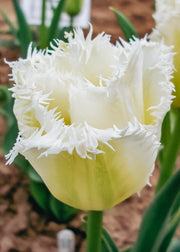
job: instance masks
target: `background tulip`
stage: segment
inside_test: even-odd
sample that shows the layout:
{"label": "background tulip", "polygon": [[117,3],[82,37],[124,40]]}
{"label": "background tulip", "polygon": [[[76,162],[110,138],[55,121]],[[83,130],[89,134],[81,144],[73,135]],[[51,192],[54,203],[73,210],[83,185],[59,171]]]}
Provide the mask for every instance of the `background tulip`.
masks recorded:
{"label": "background tulip", "polygon": [[88,210],[103,210],[111,207],[125,199],[134,193],[139,192],[149,181],[149,177],[152,173],[159,145],[161,125],[163,119],[171,104],[173,86],[171,81],[173,54],[170,48],[161,43],[149,42],[145,39],[132,41],[128,43],[122,41],[115,46],[110,43],[110,39],[108,35],[101,34],[92,40],[92,27],[88,35],[85,39],[81,29],[76,29],[74,38],[68,33],[69,43],[58,41],[51,51],[38,52],[29,48],[27,59],[20,59],[16,62],[9,63],[12,68],[12,76],[15,84],[12,89],[15,100],[14,110],[18,123],[20,133],[15,146],[8,156],[10,164],[19,152],[24,155],[40,175],[54,196],[66,203],[79,209]]}
{"label": "background tulip", "polygon": [[175,85],[176,92],[175,90],[174,94],[176,97],[173,101],[173,106],[178,107],[180,107],[180,1],[178,0],[156,0],[156,11],[154,15],[153,16],[155,20],[156,26],[151,35],[150,36],[151,40],[158,41],[164,39],[165,44],[174,46],[174,50],[175,54],[174,59],[175,70],[174,75],[173,82]]}

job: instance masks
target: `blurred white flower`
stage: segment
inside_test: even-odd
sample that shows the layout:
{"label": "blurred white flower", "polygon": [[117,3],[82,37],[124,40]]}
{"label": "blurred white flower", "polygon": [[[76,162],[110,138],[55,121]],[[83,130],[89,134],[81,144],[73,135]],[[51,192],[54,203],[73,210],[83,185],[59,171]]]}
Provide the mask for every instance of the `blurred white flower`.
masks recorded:
{"label": "blurred white flower", "polygon": [[180,0],[156,0],[156,11],[153,16],[156,24],[155,28],[150,36],[150,39],[154,41],[159,41],[163,38],[166,45],[173,45],[174,47],[174,52],[176,52],[174,59],[175,70],[174,75],[173,82],[175,85],[176,92],[174,93],[176,97],[173,101],[173,105],[177,107],[180,107]]}
{"label": "blurred white flower", "polygon": [[92,40],[92,27],[86,39],[80,29],[75,30],[74,39],[69,33],[69,44],[58,40],[52,51],[38,52],[29,48],[27,59],[20,59],[16,62],[8,63],[12,68],[12,78],[15,84],[12,89],[15,100],[14,110],[19,126],[19,135],[13,149],[8,156],[10,164],[19,152],[29,161],[41,176],[48,187],[55,197],[64,202],[79,209],[90,210],[101,210],[109,208],[122,201],[131,195],[141,190],[148,182],[153,169],[159,145],[161,125],[163,119],[171,104],[173,85],[170,81],[173,67],[173,54],[170,48],[161,43],[147,42],[146,38],[128,43],[123,41],[114,45],[110,43],[110,36],[101,34]]}

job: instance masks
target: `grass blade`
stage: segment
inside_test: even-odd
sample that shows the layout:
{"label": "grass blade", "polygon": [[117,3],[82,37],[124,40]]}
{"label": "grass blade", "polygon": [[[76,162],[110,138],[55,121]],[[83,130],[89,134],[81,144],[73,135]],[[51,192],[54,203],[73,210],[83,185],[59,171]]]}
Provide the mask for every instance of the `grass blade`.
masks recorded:
{"label": "grass blade", "polygon": [[42,3],[42,9],[41,20],[41,24],[39,28],[39,48],[41,49],[45,49],[47,45],[47,32],[48,30],[45,24],[46,16],[46,0],[43,0]]}
{"label": "grass blade", "polygon": [[15,42],[11,40],[0,40],[0,46],[11,47],[16,46]]}
{"label": "grass blade", "polygon": [[27,50],[29,45],[32,40],[32,33],[24,15],[24,14],[17,0],[12,0],[13,5],[16,13],[19,29],[19,37],[21,44],[21,48],[23,56],[25,57],[26,55]]}
{"label": "grass blade", "polygon": [[61,15],[65,4],[66,0],[59,0],[59,2],[55,10],[54,9],[54,14],[52,20],[48,31],[48,35],[47,46],[49,46],[49,43],[55,38],[57,30],[58,30],[58,26]]}
{"label": "grass blade", "polygon": [[10,31],[15,38],[17,36],[17,32],[18,30],[17,29],[13,24],[9,18],[5,13],[5,11],[4,13],[1,9],[0,11],[2,16],[5,22],[8,24]]}
{"label": "grass blade", "polygon": [[162,252],[167,251],[167,249],[169,246],[170,242],[171,242],[177,228],[178,228],[180,221],[180,192],[176,200],[176,201],[173,205],[169,220],[165,228],[166,232],[166,236],[165,234],[162,241],[158,252]]}
{"label": "grass blade", "polygon": [[101,242],[102,249],[101,247],[102,252],[118,252],[118,249],[115,244],[111,237],[105,229],[103,227],[102,232],[102,244]]}
{"label": "grass blade", "polygon": [[114,13],[120,26],[122,30],[126,40],[128,41],[134,37],[138,37],[138,34],[136,30],[130,21],[121,13],[114,8],[110,8]]}
{"label": "grass blade", "polygon": [[164,236],[166,235],[164,228],[165,228],[165,224],[167,224],[171,213],[173,204],[176,202],[180,189],[180,171],[178,171],[167,183],[159,192],[156,196],[154,200],[150,205],[146,212],[142,221],[137,242],[136,243],[132,252],[159,252],[159,246],[161,245],[160,241],[162,241]]}

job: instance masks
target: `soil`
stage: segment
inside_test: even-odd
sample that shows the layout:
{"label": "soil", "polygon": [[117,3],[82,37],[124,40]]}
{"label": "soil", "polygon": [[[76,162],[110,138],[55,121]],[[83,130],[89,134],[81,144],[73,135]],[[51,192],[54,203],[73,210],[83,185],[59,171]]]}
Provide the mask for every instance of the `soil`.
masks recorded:
{"label": "soil", "polygon": [[[17,169],[14,165],[8,166],[5,165],[5,159],[1,150],[0,157],[0,251],[3,252],[57,252],[57,242],[56,238],[57,232],[65,228],[68,228],[74,231],[76,236],[76,252],[85,252],[85,234],[81,226],[81,217],[87,213],[82,212],[77,215],[75,219],[66,224],[60,224],[56,223],[45,214],[37,205],[31,196],[29,189],[29,185],[28,178]],[[126,15],[134,25],[141,37],[150,32],[154,24],[152,17],[153,10],[152,7],[154,0],[98,0],[100,1],[92,0],[91,22],[94,28],[94,35],[104,31],[112,35],[112,42],[115,42],[122,33],[112,12],[109,8],[111,6],[115,7]],[[159,170],[157,166],[151,179],[152,187],[147,186],[141,191],[141,196],[135,195],[110,210],[105,212],[103,222],[105,227],[114,239],[119,249],[123,248],[134,243],[137,237],[139,227],[144,211],[152,200],[154,193],[154,189],[158,179]],[[4,62],[4,58],[10,61],[14,60],[19,56],[19,52],[17,48],[0,47],[0,84],[8,84],[8,74],[10,71],[8,67]],[[0,7],[8,14],[12,21],[16,20],[10,0],[0,0]],[[0,141],[6,129],[5,121],[0,116]],[[0,30],[6,30],[7,28],[1,16],[0,19]]]}

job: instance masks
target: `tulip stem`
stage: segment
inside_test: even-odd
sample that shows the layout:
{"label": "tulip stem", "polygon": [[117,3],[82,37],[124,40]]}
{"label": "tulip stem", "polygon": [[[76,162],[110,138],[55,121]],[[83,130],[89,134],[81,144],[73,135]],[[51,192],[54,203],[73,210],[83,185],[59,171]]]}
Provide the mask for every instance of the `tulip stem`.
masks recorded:
{"label": "tulip stem", "polygon": [[70,26],[73,31],[73,23],[74,19],[71,15],[70,20]]}
{"label": "tulip stem", "polygon": [[89,211],[88,216],[87,234],[87,245],[86,252],[100,252],[101,250],[101,239],[102,225],[103,215],[103,211]]}
{"label": "tulip stem", "polygon": [[161,167],[161,171],[160,175],[156,189],[156,193],[159,191],[169,178],[172,174],[174,170],[177,157],[179,152],[180,144],[180,109],[177,108],[172,111],[173,113],[173,120],[171,120],[173,123],[173,125],[170,136],[169,135],[168,140],[165,146],[164,145],[162,161],[160,165]]}

